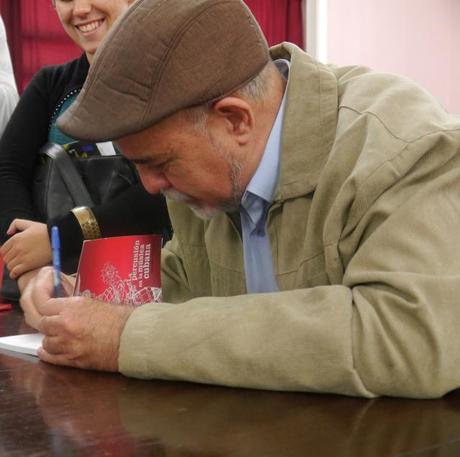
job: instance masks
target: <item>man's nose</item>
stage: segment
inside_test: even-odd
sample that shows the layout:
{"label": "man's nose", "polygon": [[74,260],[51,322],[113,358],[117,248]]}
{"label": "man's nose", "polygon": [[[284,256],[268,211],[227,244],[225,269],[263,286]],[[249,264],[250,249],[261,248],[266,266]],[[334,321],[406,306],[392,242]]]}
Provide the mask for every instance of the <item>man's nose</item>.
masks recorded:
{"label": "man's nose", "polygon": [[159,193],[163,189],[167,189],[171,187],[170,183],[163,173],[150,170],[147,169],[145,170],[138,168],[138,170],[142,183],[144,187],[149,193],[154,194]]}

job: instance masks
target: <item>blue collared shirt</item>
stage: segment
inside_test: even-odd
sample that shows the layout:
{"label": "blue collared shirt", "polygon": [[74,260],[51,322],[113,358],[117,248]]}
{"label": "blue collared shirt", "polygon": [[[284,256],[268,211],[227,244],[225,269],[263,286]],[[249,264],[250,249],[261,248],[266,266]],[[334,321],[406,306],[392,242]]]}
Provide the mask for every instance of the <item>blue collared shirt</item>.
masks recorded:
{"label": "blue collared shirt", "polygon": [[[260,163],[256,171],[244,192],[240,206],[240,213],[242,232],[246,286],[248,293],[274,292],[279,290],[275,278],[269,237],[266,228],[266,219],[269,206],[272,202],[279,175],[279,166],[282,126],[284,115],[285,99],[284,95],[269,137]],[[289,61],[280,59],[275,62],[281,72],[287,76],[289,72]]]}

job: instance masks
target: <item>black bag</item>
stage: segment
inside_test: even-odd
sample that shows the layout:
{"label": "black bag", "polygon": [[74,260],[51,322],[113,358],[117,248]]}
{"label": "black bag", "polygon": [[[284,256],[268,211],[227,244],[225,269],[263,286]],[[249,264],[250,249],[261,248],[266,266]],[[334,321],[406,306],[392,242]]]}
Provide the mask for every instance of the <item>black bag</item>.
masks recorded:
{"label": "black bag", "polygon": [[[46,144],[39,153],[39,162],[33,182],[32,194],[35,212],[38,219],[44,222],[48,220],[65,214],[75,207],[80,206],[86,206],[91,207],[105,202],[115,197],[129,187],[139,182],[139,178],[133,165],[121,155],[102,156],[97,153],[88,154],[79,152],[74,146],[66,151],[62,146],[55,144]],[[93,149],[97,147],[92,144]]]}

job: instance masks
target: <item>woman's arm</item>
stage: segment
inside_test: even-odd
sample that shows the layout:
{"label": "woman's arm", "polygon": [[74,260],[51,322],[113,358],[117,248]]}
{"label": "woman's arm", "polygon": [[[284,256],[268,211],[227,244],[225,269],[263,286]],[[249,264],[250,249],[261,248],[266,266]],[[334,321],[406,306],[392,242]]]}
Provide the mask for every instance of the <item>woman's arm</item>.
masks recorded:
{"label": "woman's arm", "polygon": [[[139,234],[149,234],[153,233],[162,234],[165,239],[169,239],[171,235],[171,226],[165,200],[161,194],[150,195],[140,183],[131,187],[109,201],[91,208],[94,214],[100,229],[102,237],[106,237]],[[69,212],[64,216],[48,221],[48,231],[54,224],[59,228],[61,243],[61,253],[64,271],[73,273],[76,263],[74,259],[78,259],[84,239],[79,223],[73,213]]]}
{"label": "woman's arm", "polygon": [[0,193],[0,242],[4,242],[7,237],[6,232],[14,218],[33,219],[34,215],[31,199],[30,188],[36,163],[37,152],[47,140],[49,117],[49,99],[46,81],[46,72],[40,71],[34,78],[25,91],[12,115],[0,140],[0,179],[2,191]]}
{"label": "woman's arm", "polygon": [[152,195],[145,190],[141,183],[138,183],[108,202],[104,204],[92,208],[101,230],[102,236],[106,237],[113,236],[118,236],[130,234],[145,234],[158,233],[171,235],[171,227],[167,208],[164,196],[161,194],[156,194]]}
{"label": "woman's arm", "polygon": [[[49,264],[51,260],[51,249],[49,239],[49,231],[54,224],[59,228],[61,243],[61,251],[63,271],[74,272],[84,239],[81,228],[73,213],[69,212],[64,216],[49,221],[47,225],[29,220],[15,219],[10,226],[6,234],[12,237],[1,246],[0,253],[4,258],[11,276],[14,280],[30,271]],[[171,235],[170,222],[164,197],[160,194],[152,195],[146,192],[141,184],[137,184],[113,199],[101,205],[91,208],[96,218],[103,237],[156,233],[161,234],[168,240]]]}

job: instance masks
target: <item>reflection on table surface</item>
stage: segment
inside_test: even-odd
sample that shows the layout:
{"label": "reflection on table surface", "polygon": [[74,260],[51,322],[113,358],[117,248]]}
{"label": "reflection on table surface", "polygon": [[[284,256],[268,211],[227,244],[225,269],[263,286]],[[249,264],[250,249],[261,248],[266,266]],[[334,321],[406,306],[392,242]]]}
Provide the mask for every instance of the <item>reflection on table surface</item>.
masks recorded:
{"label": "reflection on table surface", "polygon": [[[53,366],[40,362],[34,357],[0,352],[0,456],[76,456],[243,457],[267,457],[328,456],[372,457],[376,456],[451,457],[460,456],[460,390],[437,400],[409,400],[386,398],[370,400],[329,395],[273,392],[226,388],[185,383],[134,380],[122,376]],[[18,311],[0,313],[0,336],[30,331]]]}

